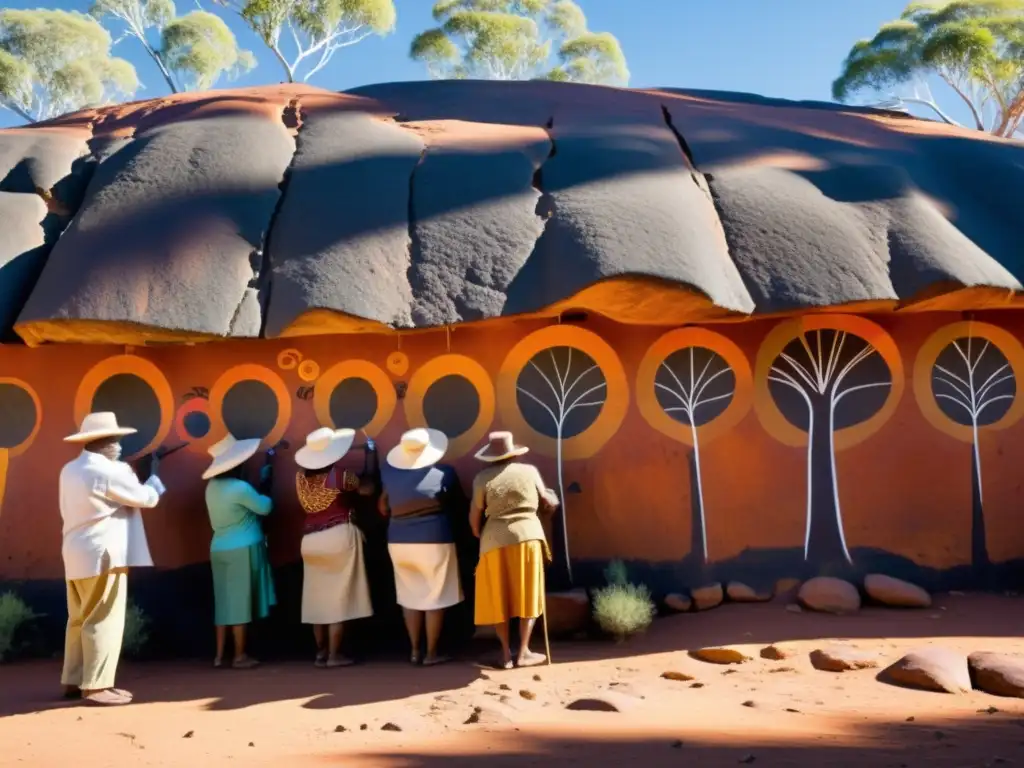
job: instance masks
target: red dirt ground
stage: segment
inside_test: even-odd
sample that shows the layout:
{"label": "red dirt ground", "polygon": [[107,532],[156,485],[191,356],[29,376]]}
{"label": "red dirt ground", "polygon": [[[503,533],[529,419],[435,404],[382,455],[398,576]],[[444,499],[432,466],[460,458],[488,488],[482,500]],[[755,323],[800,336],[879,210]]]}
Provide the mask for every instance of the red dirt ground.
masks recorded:
{"label": "red dirt ground", "polygon": [[[60,671],[57,661],[0,666],[0,766],[73,766],[87,768],[132,764],[144,766],[362,766],[411,768],[543,765],[592,766],[642,761],[644,768],[660,766],[905,766],[992,766],[1024,764],[1024,699],[1001,699],[978,692],[958,696],[901,689],[876,681],[877,669],[833,674],[813,670],[807,652],[836,640],[879,654],[884,665],[916,646],[940,645],[967,653],[982,650],[1018,653],[1024,629],[1021,599],[975,595],[938,597],[935,608],[919,611],[868,609],[855,616],[838,617],[788,612],[781,604],[727,605],[707,613],[660,619],[647,635],[627,644],[556,644],[553,649],[557,665],[530,670],[488,671],[469,659],[429,670],[376,661],[355,668],[324,671],[293,662],[247,672],[215,671],[199,663],[124,664],[119,684],[136,692],[136,704],[120,709],[104,710],[53,701]],[[754,660],[733,668],[707,664],[687,657],[685,649],[726,644],[743,648]],[[564,706],[575,699],[618,690],[633,706],[618,713],[567,711]],[[771,641],[797,651],[795,657],[778,663],[759,658],[760,648]],[[477,705],[509,722],[464,724]],[[668,670],[688,673],[703,687],[660,678]],[[390,720],[402,731],[381,730]]]}

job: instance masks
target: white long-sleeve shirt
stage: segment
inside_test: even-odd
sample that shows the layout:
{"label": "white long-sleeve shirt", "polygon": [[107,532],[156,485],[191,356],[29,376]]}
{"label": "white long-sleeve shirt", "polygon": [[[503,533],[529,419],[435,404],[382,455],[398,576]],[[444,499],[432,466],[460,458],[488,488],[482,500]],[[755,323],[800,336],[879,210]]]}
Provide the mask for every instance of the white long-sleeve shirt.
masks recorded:
{"label": "white long-sleeve shirt", "polygon": [[95,452],[83,451],[78,457],[64,466],[59,478],[59,505],[63,523],[63,541],[62,552],[67,580],[91,578],[113,569],[136,565],[152,565],[139,510],[155,507],[165,489],[157,476],[152,476],[144,483],[140,483],[134,471],[127,463],[111,460]]}

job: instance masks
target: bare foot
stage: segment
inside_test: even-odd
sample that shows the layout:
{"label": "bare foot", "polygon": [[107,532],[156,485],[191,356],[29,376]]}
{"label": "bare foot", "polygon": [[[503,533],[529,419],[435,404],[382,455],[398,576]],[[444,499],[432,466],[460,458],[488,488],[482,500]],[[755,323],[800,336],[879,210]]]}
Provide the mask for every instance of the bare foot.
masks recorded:
{"label": "bare foot", "polygon": [[352,666],[355,662],[351,659],[341,655],[331,656],[326,660],[325,665],[328,668],[334,668]]}
{"label": "bare foot", "polygon": [[260,662],[254,658],[244,655],[234,659],[231,666],[235,669],[251,669],[257,667]]}
{"label": "bare foot", "polygon": [[443,655],[436,655],[432,656],[428,656],[424,659],[423,664],[425,666],[433,666],[445,663],[451,661],[451,657]]}
{"label": "bare foot", "polygon": [[547,657],[543,654],[527,651],[525,653],[521,653],[517,661],[517,666],[522,667],[527,667],[536,666],[544,663],[547,661]]}

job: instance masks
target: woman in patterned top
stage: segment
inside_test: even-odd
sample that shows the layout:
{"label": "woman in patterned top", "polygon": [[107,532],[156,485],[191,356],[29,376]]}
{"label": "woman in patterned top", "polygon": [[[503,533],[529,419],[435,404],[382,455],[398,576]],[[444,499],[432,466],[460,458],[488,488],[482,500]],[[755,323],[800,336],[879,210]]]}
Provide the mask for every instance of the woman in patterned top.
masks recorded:
{"label": "woman in patterned top", "polygon": [[528,447],[516,445],[510,432],[494,432],[489,435],[489,443],[476,453],[476,458],[491,464],[474,477],[469,526],[480,540],[480,558],[476,573],[475,624],[479,626],[494,625],[503,650],[502,667],[509,670],[513,665],[509,633],[510,618],[519,617],[519,645],[515,666],[530,666],[543,663],[547,657],[530,651],[529,644],[536,620],[545,609],[544,564],[550,555],[539,513],[541,509],[553,511],[559,505],[557,495],[546,486],[537,467],[515,460],[529,451]]}
{"label": "woman in patterned top", "polygon": [[[374,495],[376,488],[371,472],[365,477],[336,465],[351,449],[355,434],[353,430],[322,428],[309,434],[303,447],[296,452],[295,461],[301,468],[296,475],[296,485],[299,501],[306,514],[301,548],[304,570],[301,614],[303,623],[312,625],[317,649],[315,666],[330,668],[352,665],[352,660],[342,655],[341,646],[344,622],[371,616],[373,612],[365,566],[362,532],[351,522],[358,497]],[[364,450],[375,455],[373,443],[369,439]]]}

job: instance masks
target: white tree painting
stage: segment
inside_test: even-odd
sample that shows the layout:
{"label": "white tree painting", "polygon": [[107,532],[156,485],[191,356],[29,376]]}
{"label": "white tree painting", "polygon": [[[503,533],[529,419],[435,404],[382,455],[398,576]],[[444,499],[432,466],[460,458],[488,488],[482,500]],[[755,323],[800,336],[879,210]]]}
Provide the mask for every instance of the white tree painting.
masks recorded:
{"label": "white tree painting", "polygon": [[607,391],[607,381],[598,364],[585,352],[570,346],[546,348],[533,356],[522,370],[516,382],[517,404],[524,418],[533,429],[555,440],[558,490],[561,507],[555,520],[555,568],[571,583],[572,578],[569,543],[566,518],[567,506],[563,473],[562,446],[563,440],[576,436],[594,424],[604,405]]}
{"label": "white tree painting", "polygon": [[989,565],[986,539],[983,501],[982,468],[979,444],[979,430],[1002,419],[1010,409],[1017,395],[1015,375],[1007,356],[989,340],[968,335],[954,340],[941,351],[932,368],[931,384],[936,403],[945,416],[955,423],[970,428],[972,447],[972,564],[976,567]]}
{"label": "white tree painting", "polygon": [[868,341],[846,330],[823,328],[799,332],[772,361],[768,376],[769,392],[786,420],[807,433],[807,497],[804,558],[823,564],[841,562],[852,563],[844,532],[836,467],[835,434],[840,430],[854,426],[869,419],[884,406],[892,384],[892,374],[885,360]]}
{"label": "white tree painting", "polygon": [[691,472],[694,482],[693,498],[696,546],[704,563],[708,560],[707,536],[703,485],[700,460],[699,428],[719,417],[729,406],[735,395],[736,378],[727,361],[718,353],[705,347],[691,346],[672,352],[660,365],[654,381],[655,394],[662,409],[675,420],[687,425],[690,430],[692,447]]}

